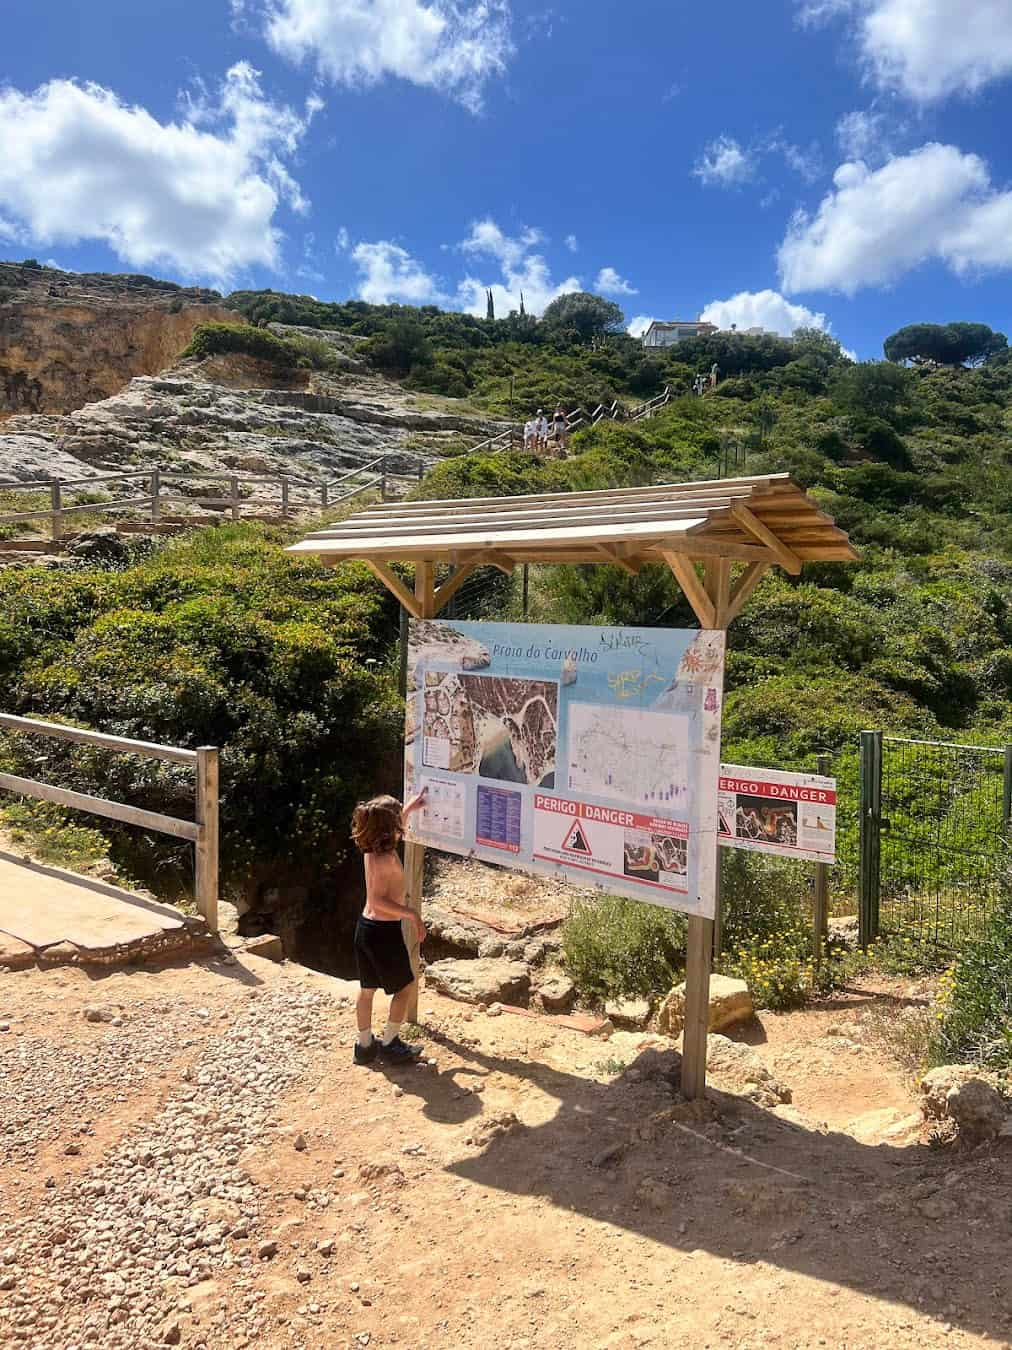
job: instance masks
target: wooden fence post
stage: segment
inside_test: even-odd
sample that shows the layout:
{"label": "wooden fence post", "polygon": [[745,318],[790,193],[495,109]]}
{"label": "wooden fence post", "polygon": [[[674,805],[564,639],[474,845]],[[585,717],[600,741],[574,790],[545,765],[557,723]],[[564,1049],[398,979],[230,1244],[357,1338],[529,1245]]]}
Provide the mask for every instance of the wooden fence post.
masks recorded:
{"label": "wooden fence post", "polygon": [[323,483],[320,488],[321,496],[321,507],[324,511],[328,509],[329,503],[329,488],[327,483]]}
{"label": "wooden fence post", "polygon": [[151,508],[150,513],[150,518],[153,523],[157,523],[160,519],[160,468],[157,466],[152,469],[150,479]]}
{"label": "wooden fence post", "polygon": [[201,827],[201,836],[196,844],[195,897],[198,909],[211,933],[218,933],[218,916],[217,911],[219,876],[219,750],[214,747],[201,747],[197,749],[196,788],[196,821]]}
{"label": "wooden fence post", "polygon": [[59,481],[53,481],[50,486],[51,502],[51,538],[55,542],[62,540],[62,515],[61,510],[62,504],[61,485]]}
{"label": "wooden fence post", "polygon": [[231,475],[230,480],[231,510],[231,516],[234,521],[239,520],[240,516],[239,508],[240,500],[240,496],[239,479],[237,475]]}

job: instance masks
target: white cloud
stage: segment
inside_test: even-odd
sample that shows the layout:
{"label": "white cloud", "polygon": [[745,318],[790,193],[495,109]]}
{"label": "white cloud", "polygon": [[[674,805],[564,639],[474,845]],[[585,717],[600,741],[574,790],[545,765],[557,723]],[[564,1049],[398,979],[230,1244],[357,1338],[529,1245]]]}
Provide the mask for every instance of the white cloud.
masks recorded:
{"label": "white cloud", "polygon": [[631,296],[640,293],[611,266],[600,269],[594,284],[594,290],[604,295],[619,296]]}
{"label": "white cloud", "polygon": [[709,143],[693,170],[693,174],[698,177],[705,186],[731,187],[748,181],[754,176],[756,166],[754,153],[749,150],[744,150],[736,140],[726,135],[722,135]]}
{"label": "white cloud", "polygon": [[579,251],[579,244],[577,238],[574,234],[568,234],[565,239],[565,245],[570,252],[575,253]]}
{"label": "white cloud", "polygon": [[653,316],[637,315],[630,322],[627,327],[627,332],[632,336],[636,338],[641,337],[655,320]]}
{"label": "white cloud", "polygon": [[526,314],[540,315],[548,304],[559,295],[582,289],[580,279],[574,275],[555,283],[543,255],[531,251],[545,239],[540,229],[525,227],[515,236],[507,235],[494,220],[487,218],[472,225],[470,234],[458,247],[472,257],[491,257],[500,265],[501,281],[488,282],[468,275],[459,285],[457,301],[467,312],[480,316],[486,313],[486,291],[491,288],[497,316],[504,316],[512,310],[519,310],[522,292]]}
{"label": "white cloud", "polygon": [[931,258],[943,261],[957,272],[980,268],[1012,267],[1012,192],[993,189],[985,162],[952,146],[930,143],[873,171],[860,161],[841,164],[834,176],[834,189],[825,196],[814,217],[800,211],[792,221],[778,254],[782,283],[786,292],[827,289],[851,294],[862,287],[885,284]]}
{"label": "white cloud", "polygon": [[836,124],[836,138],[844,157],[849,160],[859,160],[870,162],[877,159],[884,140],[883,124],[885,119],[882,113],[870,110],[854,110],[842,116]]}
{"label": "white cloud", "polygon": [[854,17],[861,58],[872,79],[883,88],[896,89],[917,102],[929,103],[953,94],[973,94],[989,83],[1012,74],[1012,5],[1009,0],[972,0],[958,5],[949,0],[807,0],[799,9],[802,23],[819,24],[846,13]]}
{"label": "white cloud", "polygon": [[296,63],[312,62],[321,76],[337,84],[367,87],[391,76],[452,95],[472,111],[480,110],[483,90],[489,79],[502,74],[513,51],[510,35],[511,14],[508,0],[376,0],[263,0],[267,40],[279,54]]}
{"label": "white cloud", "polygon": [[343,226],[338,229],[335,242],[335,249],[339,252],[346,252],[350,248],[351,240],[349,232],[346,227]]}
{"label": "white cloud", "polygon": [[781,152],[788,166],[808,182],[813,182],[822,173],[822,157],[817,143],[812,142],[806,149],[777,137],[771,143],[769,149]]}
{"label": "white cloud", "polygon": [[524,227],[517,236],[507,236],[491,217],[480,221],[473,222],[470,235],[459,244],[460,249],[467,254],[496,257],[505,267],[517,266],[530,249],[543,241],[543,236],[537,228]]}
{"label": "white cloud", "polygon": [[375,304],[398,302],[417,305],[446,303],[446,298],[441,292],[436,278],[426,271],[422,264],[403,248],[389,241],[378,241],[370,243],[358,243],[350,254],[361,275],[359,295],[362,300]]}
{"label": "white cloud", "polygon": [[309,120],[263,97],[258,72],[242,61],[228,71],[216,101],[189,101],[179,122],[160,123],[142,107],[124,105],[113,92],[98,85],[56,79],[26,95],[13,88],[0,89],[0,208],[31,238],[44,244],[102,240],[130,265],[141,268],[172,267],[188,275],[224,281],[251,265],[279,267],[281,234],[273,220],[282,201],[301,212],[307,204],[283,161],[295,151]]}
{"label": "white cloud", "polygon": [[814,312],[803,305],[791,303],[781,294],[769,288],[758,292],[741,292],[725,300],[711,301],[701,312],[700,318],[727,330],[733,325],[742,330],[757,326],[788,336],[800,327],[811,327],[827,331],[829,327],[825,314]]}

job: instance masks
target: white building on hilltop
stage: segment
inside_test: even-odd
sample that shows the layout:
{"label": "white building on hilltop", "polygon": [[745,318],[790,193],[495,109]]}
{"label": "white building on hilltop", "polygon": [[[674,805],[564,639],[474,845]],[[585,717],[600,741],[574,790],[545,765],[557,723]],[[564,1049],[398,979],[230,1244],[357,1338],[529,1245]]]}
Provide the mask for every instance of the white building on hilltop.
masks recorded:
{"label": "white building on hilltop", "polygon": [[719,331],[726,331],[742,336],[755,336],[778,337],[784,336],[775,331],[756,326],[741,330],[733,323],[728,330],[720,330],[718,325],[698,319],[694,321],[681,320],[669,321],[652,321],[641,337],[642,345],[651,348],[664,348],[672,346],[685,339],[709,336]]}
{"label": "white building on hilltop", "polygon": [[717,325],[698,319],[694,321],[652,321],[649,326],[642,335],[642,344],[646,347],[659,348],[672,346],[687,338],[704,337],[718,331]]}

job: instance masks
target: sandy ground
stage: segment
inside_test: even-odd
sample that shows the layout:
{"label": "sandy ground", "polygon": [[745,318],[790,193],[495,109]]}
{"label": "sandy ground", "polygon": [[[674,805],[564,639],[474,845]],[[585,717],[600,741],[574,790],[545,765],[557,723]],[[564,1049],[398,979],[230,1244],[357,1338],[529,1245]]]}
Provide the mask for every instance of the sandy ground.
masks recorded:
{"label": "sandy ground", "polygon": [[[351,1064],[353,987],[298,968],[247,958],[232,966],[212,961],[90,976],[73,968],[0,974],[0,1277],[8,1235],[26,1220],[43,1222],[46,1206],[155,1116],[181,1084],[199,1084],[201,1058],[268,993],[288,984],[324,993],[298,1078],[240,1164],[257,1185],[256,1216],[220,1245],[210,1277],[169,1278],[160,1291],[177,1312],[163,1343],[212,1347],[478,1347],[571,1350],[575,1347],[860,1347],[1012,1344],[1012,1156],[999,1150],[969,1157],[926,1145],[910,1120],[917,1104],[899,1068],[852,1032],[863,1008],[899,1008],[905,999],[898,986],[857,990],[802,1014],[765,1015],[742,1034],[793,1093],[793,1104],[766,1110],[715,1086],[705,1106],[680,1104],[671,1082],[675,1053],[642,1052],[624,1066],[609,1043],[511,1014],[492,1016],[428,993],[422,1000],[427,1064],[409,1069],[362,1069]],[[0,1344],[33,1345],[32,1329],[19,1326],[26,1284],[0,1280]],[[116,1011],[122,1026],[84,1021],[87,1003]],[[274,1256],[257,1256],[265,1239],[279,1243]]]}

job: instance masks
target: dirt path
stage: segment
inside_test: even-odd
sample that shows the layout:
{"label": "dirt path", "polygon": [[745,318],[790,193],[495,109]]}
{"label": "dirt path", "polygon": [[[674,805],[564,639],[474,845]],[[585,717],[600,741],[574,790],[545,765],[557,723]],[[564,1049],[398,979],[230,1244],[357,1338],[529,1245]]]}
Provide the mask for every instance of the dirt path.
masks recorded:
{"label": "dirt path", "polygon": [[[671,1085],[677,1054],[594,1039],[509,1013],[493,1016],[425,994],[426,1065],[393,1072],[353,1067],[351,987],[301,969],[245,958],[235,966],[211,962],[90,978],[75,969],[0,974],[0,1344],[46,1346],[326,1347],[390,1346],[562,1350],[578,1347],[879,1347],[1012,1344],[1012,1295],[1008,1257],[1012,1223],[1012,1169],[1007,1152],[967,1158],[911,1141],[914,1102],[899,1071],[860,1037],[860,1015],[903,999],[894,989],[860,990],[818,1010],[762,1018],[747,1039],[793,1094],[793,1103],[766,1110],[717,1086],[704,1107],[680,1105]],[[85,1022],[84,1005],[100,1006],[122,1024]]]}

